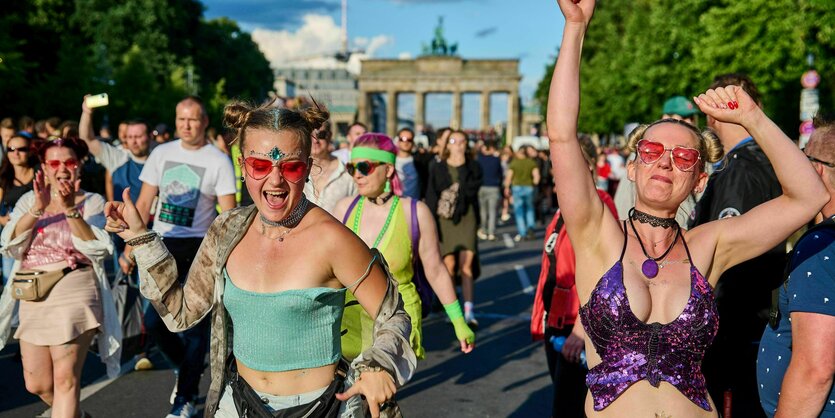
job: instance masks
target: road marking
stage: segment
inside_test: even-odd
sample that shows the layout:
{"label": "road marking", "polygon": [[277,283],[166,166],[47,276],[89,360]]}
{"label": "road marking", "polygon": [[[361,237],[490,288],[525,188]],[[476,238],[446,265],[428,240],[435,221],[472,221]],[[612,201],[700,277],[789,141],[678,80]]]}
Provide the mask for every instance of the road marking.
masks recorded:
{"label": "road marking", "polygon": [[[135,358],[121,365],[121,367],[118,376],[114,378],[109,378],[106,374],[97,380],[82,388],[80,392],[80,401],[83,401],[115,381],[120,377],[133,370],[136,360]],[[51,417],[51,408],[48,408],[39,415],[35,418],[44,418]]]}
{"label": "road marking", "polygon": [[535,292],[527,272],[524,266],[518,264],[514,266],[516,272],[524,293],[529,294]]}
{"label": "road marking", "polygon": [[507,248],[514,248],[515,244],[513,240],[510,235],[511,234],[505,233],[503,233],[503,239],[504,243]]}

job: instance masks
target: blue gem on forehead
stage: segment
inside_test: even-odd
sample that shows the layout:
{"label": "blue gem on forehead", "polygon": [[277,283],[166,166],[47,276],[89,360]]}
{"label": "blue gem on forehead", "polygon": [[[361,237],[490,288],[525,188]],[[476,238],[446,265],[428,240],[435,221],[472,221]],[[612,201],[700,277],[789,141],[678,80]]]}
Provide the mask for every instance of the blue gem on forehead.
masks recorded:
{"label": "blue gem on forehead", "polygon": [[273,160],[278,160],[285,156],[286,154],[281,151],[277,146],[274,146],[269,152],[267,155]]}

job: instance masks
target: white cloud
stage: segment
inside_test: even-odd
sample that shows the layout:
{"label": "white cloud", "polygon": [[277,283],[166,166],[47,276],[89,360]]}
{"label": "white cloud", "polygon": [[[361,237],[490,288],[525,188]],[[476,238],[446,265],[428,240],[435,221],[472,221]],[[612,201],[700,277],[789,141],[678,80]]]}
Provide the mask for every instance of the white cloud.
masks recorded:
{"label": "white cloud", "polygon": [[[303,24],[294,32],[283,30],[278,31],[259,28],[252,31],[252,37],[273,67],[290,66],[300,66],[318,68],[332,68],[340,65],[333,59],[333,55],[341,49],[341,29],[330,15],[308,14],[302,18]],[[356,37],[350,42],[352,49],[365,51],[356,58],[364,58],[373,56],[375,52],[384,46],[395,42],[392,37],[385,35],[378,35],[373,37]],[[351,62],[356,59],[352,56]]]}

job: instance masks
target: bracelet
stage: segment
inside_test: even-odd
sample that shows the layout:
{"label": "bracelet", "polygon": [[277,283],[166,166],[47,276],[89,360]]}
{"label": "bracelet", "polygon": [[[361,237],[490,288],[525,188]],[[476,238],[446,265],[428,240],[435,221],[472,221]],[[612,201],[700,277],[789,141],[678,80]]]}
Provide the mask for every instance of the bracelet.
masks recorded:
{"label": "bracelet", "polygon": [[65,217],[69,219],[80,219],[82,216],[81,212],[78,209],[74,208],[69,212],[65,212]]}
{"label": "bracelet", "polygon": [[355,381],[360,381],[362,372],[384,372],[388,373],[388,371],[381,367],[377,366],[370,366],[362,364],[358,364],[354,369],[353,373]]}
{"label": "bracelet", "polygon": [[30,207],[27,211],[28,214],[36,218],[40,218],[44,213],[44,210],[41,210],[36,212],[32,210],[34,208]]}
{"label": "bracelet", "polygon": [[126,244],[135,247],[143,245],[153,241],[159,234],[155,231],[150,231],[125,241]]}

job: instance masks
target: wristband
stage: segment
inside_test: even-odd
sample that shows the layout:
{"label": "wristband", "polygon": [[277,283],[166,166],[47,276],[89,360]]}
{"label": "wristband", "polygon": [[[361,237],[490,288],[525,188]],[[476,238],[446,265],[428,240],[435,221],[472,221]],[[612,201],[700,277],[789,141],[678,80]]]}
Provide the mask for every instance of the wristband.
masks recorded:
{"label": "wristband", "polygon": [[446,313],[451,321],[453,321],[458,318],[462,318],[463,316],[462,310],[459,301],[456,299],[454,302],[444,305],[443,306]]}
{"label": "wristband", "polygon": [[148,243],[154,240],[159,234],[155,231],[149,231],[149,232],[142,234],[125,241],[126,244],[135,247]]}

